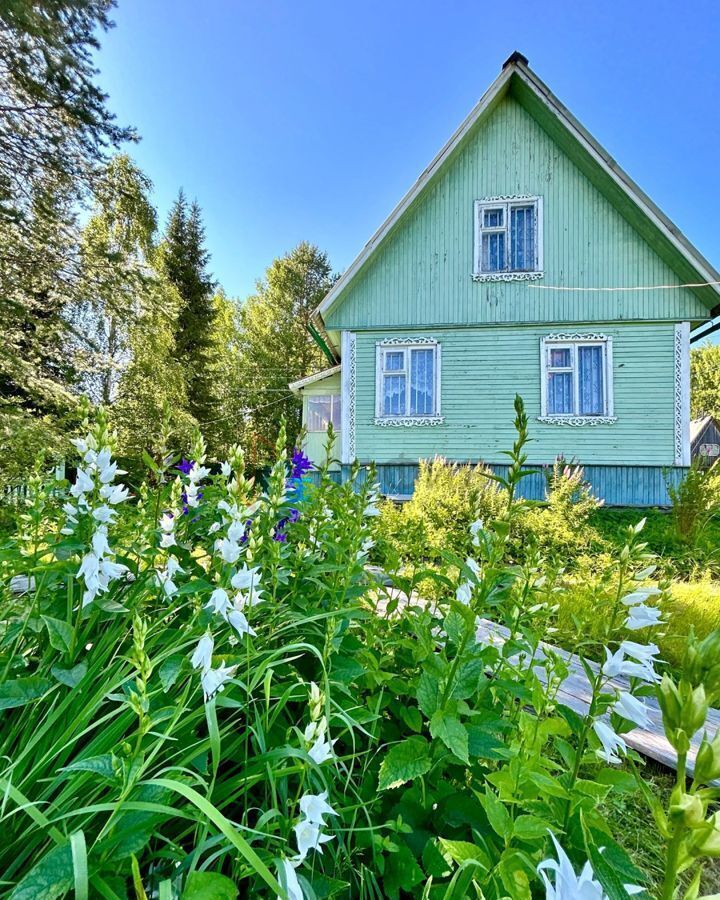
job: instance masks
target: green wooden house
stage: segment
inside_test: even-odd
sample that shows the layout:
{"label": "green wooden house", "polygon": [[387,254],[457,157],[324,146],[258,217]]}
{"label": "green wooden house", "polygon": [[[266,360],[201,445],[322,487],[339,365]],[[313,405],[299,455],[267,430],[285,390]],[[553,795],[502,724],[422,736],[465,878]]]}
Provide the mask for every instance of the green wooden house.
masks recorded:
{"label": "green wooden house", "polygon": [[[666,479],[679,480],[690,462],[689,337],[692,328],[720,312],[720,275],[603,149],[528,66],[524,56],[514,52],[479,102],[316,309],[313,329],[332,367],[290,386],[302,396],[308,453],[319,462],[328,421],[340,429],[339,465],[376,462],[383,492],[400,498],[411,495],[420,460],[438,455],[454,461],[484,462],[501,470],[504,451],[513,443],[513,397],[522,395],[530,420],[529,462],[549,466],[559,454],[582,462],[596,494],[612,505],[651,505],[667,503]],[[524,480],[527,495],[542,498],[545,479],[540,475]]]}

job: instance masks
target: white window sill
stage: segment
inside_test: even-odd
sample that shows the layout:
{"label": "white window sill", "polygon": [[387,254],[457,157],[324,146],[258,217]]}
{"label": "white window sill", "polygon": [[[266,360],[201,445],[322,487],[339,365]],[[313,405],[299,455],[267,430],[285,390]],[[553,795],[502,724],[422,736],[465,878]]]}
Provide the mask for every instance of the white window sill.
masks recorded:
{"label": "white window sill", "polygon": [[473,281],[480,282],[503,282],[532,281],[542,279],[545,273],[541,271],[530,272],[520,271],[516,272],[502,271],[497,272],[479,273],[476,272],[472,274]]}
{"label": "white window sill", "polygon": [[443,416],[415,416],[399,417],[375,417],[374,422],[375,426],[390,427],[405,427],[442,425],[445,420]]}
{"label": "white window sill", "polygon": [[573,426],[585,426],[610,425],[616,423],[617,419],[615,416],[538,416],[537,421],[543,424]]}

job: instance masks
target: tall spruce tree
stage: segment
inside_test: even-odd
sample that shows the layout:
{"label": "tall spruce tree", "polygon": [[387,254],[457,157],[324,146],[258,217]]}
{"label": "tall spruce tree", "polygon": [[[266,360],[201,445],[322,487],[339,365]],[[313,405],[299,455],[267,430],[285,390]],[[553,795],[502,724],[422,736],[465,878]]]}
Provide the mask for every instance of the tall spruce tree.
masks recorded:
{"label": "tall spruce tree", "polygon": [[162,264],[166,277],[181,299],[174,338],[175,356],[184,367],[189,411],[201,424],[215,418],[215,393],[212,372],[213,329],[216,313],[213,296],[216,283],[207,271],[210,255],[205,246],[205,233],[199,206],[195,201],[189,205],[181,189],[170,214],[161,253]]}

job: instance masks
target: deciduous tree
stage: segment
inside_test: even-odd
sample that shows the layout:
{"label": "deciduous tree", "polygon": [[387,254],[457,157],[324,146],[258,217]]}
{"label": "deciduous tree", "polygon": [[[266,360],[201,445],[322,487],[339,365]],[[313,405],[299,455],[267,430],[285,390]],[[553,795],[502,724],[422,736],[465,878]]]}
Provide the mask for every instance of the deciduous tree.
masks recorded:
{"label": "deciduous tree", "polygon": [[693,418],[699,418],[705,415],[710,415],[720,418],[720,345],[707,343],[691,351],[691,414]]}
{"label": "deciduous tree", "polygon": [[302,242],[286,255],[275,260],[267,269],[264,280],[258,283],[256,293],[247,299],[241,308],[240,360],[242,401],[248,411],[248,420],[253,432],[256,451],[261,459],[271,452],[281,417],[286,419],[289,441],[294,442],[300,427],[300,404],[287,388],[289,383],[330,365],[308,331],[311,314],[335,280],[326,254],[308,242]]}

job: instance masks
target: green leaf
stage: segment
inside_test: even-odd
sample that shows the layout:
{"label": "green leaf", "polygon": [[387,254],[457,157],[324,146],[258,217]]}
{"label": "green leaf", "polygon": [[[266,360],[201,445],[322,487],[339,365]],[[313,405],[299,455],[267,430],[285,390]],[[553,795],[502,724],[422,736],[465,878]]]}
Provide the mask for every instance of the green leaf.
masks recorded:
{"label": "green leaf", "polygon": [[87,850],[85,836],[83,830],[79,830],[70,835],[71,852],[73,867],[75,900],[88,900],[89,893],[88,888],[88,871]]}
{"label": "green leaf", "polygon": [[141,456],[142,460],[147,468],[155,474],[159,474],[160,470],[155,462],[146,450],[143,450]]}
{"label": "green leaf", "polygon": [[460,644],[465,633],[465,621],[463,617],[458,611],[453,609],[448,614],[444,620],[443,626],[451,642],[456,645]]}
{"label": "green leaf", "polygon": [[479,846],[469,842],[460,840],[450,840],[439,838],[440,851],[447,862],[451,862],[460,865],[467,860],[474,860],[478,862],[487,870],[491,867],[489,858],[486,852]]}
{"label": "green leaf", "polygon": [[434,714],[438,707],[439,699],[439,682],[437,677],[433,676],[426,672],[423,672],[420,677],[417,690],[417,699],[418,705],[423,713],[429,718]]}
{"label": "green leaf", "polygon": [[75,882],[72,851],[70,843],[68,842],[49,851],[27,874],[15,888],[10,896],[10,900],[55,900],[69,892],[74,886]]}
{"label": "green leaf", "polygon": [[425,881],[425,875],[415,860],[411,851],[406,845],[401,844],[397,852],[389,854],[386,858],[384,881],[386,896],[397,896],[401,892],[409,894],[414,894],[413,888]]}
{"label": "green leaf", "polygon": [[87,662],[82,662],[70,669],[64,669],[56,665],[51,667],[51,674],[61,683],[66,685],[71,688],[76,687],[82,680],[87,673],[88,667]]}
{"label": "green leaf", "polygon": [[469,743],[468,747],[470,756],[482,759],[497,760],[510,758],[511,752],[502,740],[488,731],[484,725],[474,725],[467,725]]}
{"label": "green leaf", "polygon": [[50,643],[53,648],[61,652],[65,652],[71,648],[73,633],[73,629],[66,621],[48,616],[41,616],[42,619],[47,629]]}
{"label": "green leaf", "polygon": [[343,655],[339,655],[332,658],[331,678],[342,683],[349,683],[363,675],[365,671],[364,667],[355,659],[351,657]]}
{"label": "green leaf", "polygon": [[513,823],[505,806],[500,800],[492,791],[488,790],[486,793],[478,795],[479,799],[482,804],[488,818],[489,823],[496,834],[504,839],[508,839],[512,835],[513,827]]}
{"label": "green leaf", "polygon": [[194,871],[189,876],[184,890],[181,896],[181,900],[236,900],[239,892],[233,881],[220,873]]}
{"label": "green leaf", "polygon": [[52,682],[39,676],[31,676],[8,681],[0,685],[0,709],[5,709],[19,707],[24,705],[43,696],[52,686]]}
{"label": "green leaf", "polygon": [[401,719],[412,731],[419,733],[422,729],[423,721],[422,716],[418,708],[413,706],[406,706],[403,704],[398,704],[399,707],[398,712]]}
{"label": "green leaf", "polygon": [[428,741],[419,736],[414,736],[391,747],[380,768],[378,790],[384,790],[393,789],[404,783],[422,775],[429,771],[431,764]]}
{"label": "green leaf", "polygon": [[535,867],[531,859],[524,852],[514,849],[509,849],[504,852],[502,857],[498,864],[498,869],[503,886],[513,900],[531,900],[530,880],[535,878]]}
{"label": "green leaf", "polygon": [[423,849],[422,856],[422,863],[426,873],[431,876],[437,878],[445,877],[450,874],[450,869],[449,864],[441,852],[437,840],[430,839],[426,843]]}
{"label": "green leaf", "polygon": [[549,775],[545,772],[537,771],[529,772],[530,781],[538,787],[542,793],[551,796],[568,799],[569,795],[567,789],[554,777]]}
{"label": "green leaf", "polygon": [[432,717],[430,723],[430,731],[433,737],[442,741],[454,755],[467,765],[469,761],[469,740],[467,730],[457,717],[448,714],[439,709]]}
{"label": "green leaf", "polygon": [[513,835],[520,840],[530,841],[546,838],[551,824],[534,815],[519,815],[514,822]]}
{"label": "green leaf", "polygon": [[179,587],[176,596],[181,596],[190,594],[211,592],[214,587],[211,583],[203,579],[197,578],[185,583]]}
{"label": "green leaf", "polygon": [[165,660],[159,668],[159,675],[164,691],[167,692],[176,682],[181,670],[184,659],[182,655],[174,655]]}
{"label": "green leaf", "polygon": [[484,672],[485,662],[480,658],[475,658],[459,666],[457,672],[451,695],[455,699],[467,699],[474,696],[478,689],[480,679]]}
{"label": "green leaf", "polygon": [[602,885],[610,900],[627,900],[629,895],[624,886],[626,884],[642,884],[645,880],[643,874],[634,865],[625,852],[605,833],[596,832],[588,826],[585,816],[581,813],[580,817],[586,852],[590,861],[596,876]]}
{"label": "green leaf", "polygon": [[64,767],[62,771],[71,773],[76,772],[91,772],[109,779],[115,779],[116,775],[113,765],[113,758],[111,753],[106,753],[101,755],[90,757],[83,759],[77,760]]}
{"label": "green leaf", "polygon": [[614,792],[623,793],[631,793],[638,790],[638,785],[633,775],[629,772],[617,769],[604,768],[595,776],[595,780],[600,784],[612,786]]}

